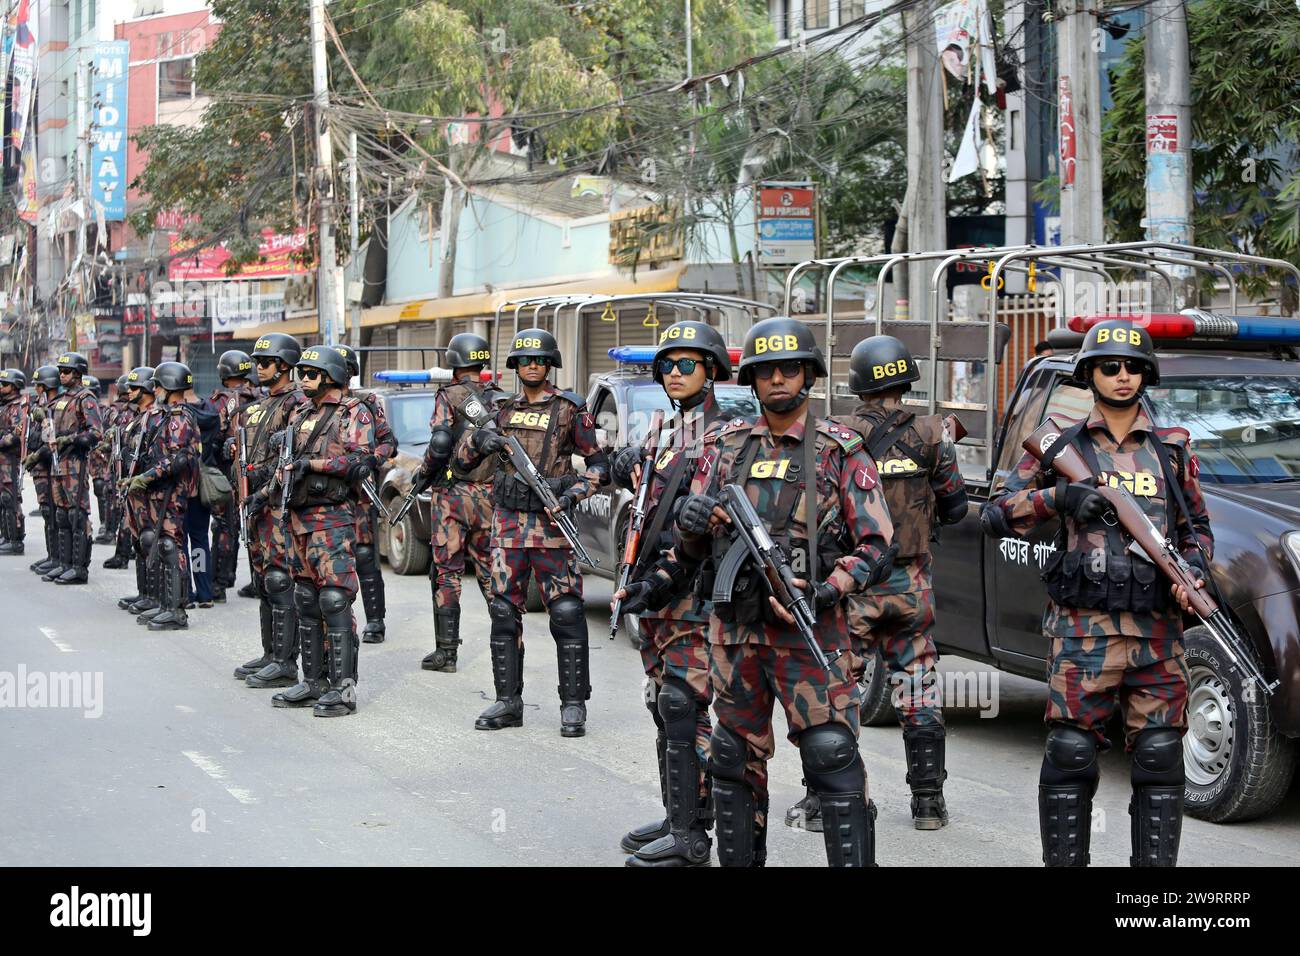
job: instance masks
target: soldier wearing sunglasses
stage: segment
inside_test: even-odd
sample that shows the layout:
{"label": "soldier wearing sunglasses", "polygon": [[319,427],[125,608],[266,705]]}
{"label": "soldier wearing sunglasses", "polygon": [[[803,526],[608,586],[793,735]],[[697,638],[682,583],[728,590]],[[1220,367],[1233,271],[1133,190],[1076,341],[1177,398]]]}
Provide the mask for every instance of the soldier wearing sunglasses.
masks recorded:
{"label": "soldier wearing sunglasses", "polygon": [[614,596],[623,599],[623,612],[640,615],[642,661],[647,678],[646,703],[657,728],[657,752],[665,819],[632,830],[621,839],[630,866],[706,866],[710,856],[707,760],[711,732],[709,662],[707,630],[711,601],[689,588],[675,589],[670,580],[653,572],[659,560],[672,546],[672,516],[688,490],[690,473],[703,448],[726,424],[713,392],[713,382],[731,379],[730,357],[720,332],[702,321],[680,321],[663,330],[652,366],[653,377],[664,389],[676,412],[663,431],[671,437],[662,444],[659,435],[646,434],[644,444],[623,449],[613,459],[613,481],[635,491],[650,450],[657,448],[637,568],[628,587]]}
{"label": "soldier wearing sunglasses", "polygon": [[1096,402],[1089,417],[1062,430],[1052,447],[1075,445],[1096,476],[1089,483],[1067,483],[1026,453],[1000,496],[987,503],[981,515],[985,532],[993,537],[1024,536],[1052,518],[1061,519],[1055,554],[1044,573],[1049,597],[1042,628],[1050,641],[1048,732],[1038,791],[1043,860],[1049,866],[1085,866],[1089,861],[1092,799],[1098,782],[1097,750],[1110,747],[1104,727],[1118,706],[1123,711],[1126,749],[1132,756],[1131,842],[1133,866],[1175,866],[1183,811],[1184,768],[1181,738],[1187,727],[1188,678],[1182,640],[1182,614],[1189,610],[1186,591],[1168,586],[1154,566],[1129,552],[1127,539],[1095,487],[1103,482],[1128,488],[1146,515],[1204,577],[1214,541],[1197,479],[1199,467],[1184,428],[1156,428],[1141,400],[1145,387],[1159,383],[1159,367],[1148,330],[1114,319],[1094,326],[1086,335],[1074,367],[1074,380],[1092,390]]}
{"label": "soldier wearing sunglasses", "polygon": [[[747,334],[737,376],[740,384],[752,386],[763,409],[759,420],[732,419],[705,448],[692,469],[689,492],[675,515],[679,541],[656,572],[668,587],[683,588],[697,575],[701,596],[713,596],[708,635],[715,720],[708,750],[719,864],[730,866],[760,866],[765,864],[768,807],[767,764],[774,753],[772,711],[779,700],[785,712],[791,742],[797,745],[808,785],[820,795],[828,863],[834,866],[874,866],[874,815],[866,796],[866,772],[858,748],[858,698],[843,599],[888,577],[891,564],[893,529],[876,470],[859,433],[814,415],[808,397],[817,378],[827,376],[828,368],[807,324],[789,317],[775,317],[755,324]],[[789,558],[795,587],[805,590],[816,618],[815,637],[830,662],[825,670],[801,636],[793,616],[769,594],[763,575],[745,551],[738,568],[731,564],[730,516],[719,504],[719,490],[728,483],[740,486],[764,524],[764,530]],[[713,587],[736,570],[726,605]]]}
{"label": "soldier wearing sunglasses", "polygon": [[[577,557],[539,499],[509,464],[503,464],[494,477],[491,567],[490,640],[496,699],[476,720],[475,729],[492,730],[522,726],[523,646],[522,616],[530,577],[536,577],[557,649],[562,737],[577,737],[585,735],[586,701],[590,696],[588,634]],[[453,457],[454,467],[462,473],[472,473],[485,458],[502,450],[507,435],[515,437],[556,496],[560,511],[572,508],[608,481],[608,460],[595,439],[595,423],[580,394],[555,388],[547,379],[551,369],[563,366],[556,338],[540,327],[516,332],[505,364],[517,372],[521,390],[498,407],[493,428],[475,428],[462,435]],[[580,475],[573,472],[572,455],[582,455],[587,469]]]}

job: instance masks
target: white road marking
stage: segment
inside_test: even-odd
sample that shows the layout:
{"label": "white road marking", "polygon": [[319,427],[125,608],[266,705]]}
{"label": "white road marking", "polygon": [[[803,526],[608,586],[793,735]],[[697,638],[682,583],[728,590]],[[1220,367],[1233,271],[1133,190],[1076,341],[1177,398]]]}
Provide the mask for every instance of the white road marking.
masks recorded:
{"label": "white road marking", "polygon": [[174,708],[183,713],[195,713],[195,709],[184,705],[177,704]]}
{"label": "white road marking", "polygon": [[218,782],[233,797],[242,804],[248,805],[257,803],[258,799],[252,795],[251,791],[244,788],[235,787],[224,782],[229,773],[221,765],[205,755],[194,751],[183,751],[182,754],[207,775]]}
{"label": "white road marking", "polygon": [[42,634],[55,645],[58,650],[65,653],[71,653],[76,650],[59,639],[57,630],[47,627],[39,627]]}

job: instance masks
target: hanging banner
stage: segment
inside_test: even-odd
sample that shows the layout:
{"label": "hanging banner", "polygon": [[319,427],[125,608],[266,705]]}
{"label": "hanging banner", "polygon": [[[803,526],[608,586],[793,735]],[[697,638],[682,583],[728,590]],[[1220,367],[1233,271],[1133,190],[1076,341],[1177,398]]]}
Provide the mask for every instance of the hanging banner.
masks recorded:
{"label": "hanging banner", "polygon": [[227,275],[226,264],[232,257],[223,245],[202,248],[192,255],[185,255],[185,250],[195,244],[192,240],[186,240],[176,233],[169,233],[169,253],[172,257],[168,267],[168,275],[170,280],[210,280],[236,278],[268,278],[303,274],[311,270],[311,266],[303,262],[301,256],[308,242],[306,229],[298,229],[291,235],[278,234],[268,228],[262,230],[258,261],[243,265],[232,275]]}
{"label": "hanging banner", "polygon": [[29,224],[35,225],[38,219],[39,207],[37,191],[35,136],[26,138],[21,156],[19,179],[20,189],[16,204],[18,217]]}
{"label": "hanging banner", "polygon": [[92,202],[102,208],[104,220],[122,221],[126,214],[126,187],[127,91],[129,51],[129,40],[97,42],[93,48],[93,92],[94,112],[92,129],[90,162],[92,171],[91,194]]}
{"label": "hanging banner", "polygon": [[37,20],[30,15],[30,0],[20,0],[14,20],[15,30],[12,57],[12,114],[11,118],[12,142],[15,150],[22,150],[26,142],[27,125],[35,90],[37,66]]}
{"label": "hanging banner", "polygon": [[1061,76],[1058,83],[1059,179],[1061,188],[1073,188],[1075,182],[1076,162],[1076,142],[1074,109],[1069,76]]}

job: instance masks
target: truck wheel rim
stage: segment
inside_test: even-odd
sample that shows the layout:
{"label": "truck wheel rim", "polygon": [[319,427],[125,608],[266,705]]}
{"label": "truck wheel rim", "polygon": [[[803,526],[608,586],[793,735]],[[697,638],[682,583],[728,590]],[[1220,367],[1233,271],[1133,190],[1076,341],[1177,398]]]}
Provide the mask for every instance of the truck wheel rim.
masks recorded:
{"label": "truck wheel rim", "polygon": [[1234,737],[1234,711],[1228,686],[1221,676],[1208,667],[1193,667],[1189,673],[1188,731],[1184,738],[1185,769],[1188,782],[1198,786],[1210,786],[1226,774],[1231,762]]}
{"label": "truck wheel rim", "polygon": [[400,523],[393,526],[390,538],[390,550],[393,563],[400,564],[404,557],[406,528],[405,519]]}
{"label": "truck wheel rim", "polygon": [[866,705],[867,697],[873,682],[878,662],[878,654],[870,651],[866,656],[865,664],[861,678],[858,683],[860,699],[860,705]]}

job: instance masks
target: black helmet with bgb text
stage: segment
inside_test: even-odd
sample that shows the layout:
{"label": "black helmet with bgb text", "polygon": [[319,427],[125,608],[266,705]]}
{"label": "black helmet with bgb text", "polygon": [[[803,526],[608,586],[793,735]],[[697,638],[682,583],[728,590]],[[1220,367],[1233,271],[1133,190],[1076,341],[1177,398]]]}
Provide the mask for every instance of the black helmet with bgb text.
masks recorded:
{"label": "black helmet with bgb text", "polygon": [[907,348],[898,338],[886,335],[877,335],[862,340],[852,349],[849,368],[849,390],[855,394],[862,395],[887,391],[919,380],[920,374],[916,362]]}
{"label": "black helmet with bgb text", "polygon": [[448,343],[445,354],[445,363],[448,368],[455,369],[487,365],[491,360],[491,350],[488,341],[481,336],[468,332],[462,332],[452,337]]}
{"label": "black helmet with bgb text", "polygon": [[1144,362],[1149,369],[1144,375],[1144,385],[1151,386],[1159,383],[1159,368],[1150,331],[1127,320],[1110,320],[1097,323],[1087,332],[1079,351],[1076,355],[1073,376],[1077,383],[1087,386],[1091,385],[1091,370],[1094,363],[1104,359],[1135,359]]}
{"label": "black helmet with bgb text", "polygon": [[753,385],[753,367],[762,363],[792,360],[802,360],[813,368],[813,379],[827,376],[827,369],[822,352],[810,328],[805,322],[786,316],[775,316],[754,324],[746,335],[739,365],[737,380],[741,385]]}
{"label": "black helmet with bgb text", "polygon": [[700,352],[704,356],[709,369],[709,378],[714,381],[723,381],[731,379],[731,364],[729,351],[721,334],[717,329],[705,322],[693,320],[677,321],[669,326],[660,334],[652,369],[653,380],[662,384],[663,376],[658,367],[659,360],[669,352],[676,350],[692,350]]}
{"label": "black helmet with bgb text", "polygon": [[555,337],[548,331],[538,328],[531,328],[518,331],[512,337],[512,346],[507,356],[506,363],[508,369],[517,369],[519,358],[529,356],[539,356],[547,359],[550,367],[557,369],[562,368],[561,354]]}
{"label": "black helmet with bgb text", "polygon": [[232,349],[222,353],[218,360],[217,367],[218,376],[224,383],[224,379],[239,377],[249,377],[253,372],[253,361],[249,354],[241,350]]}

